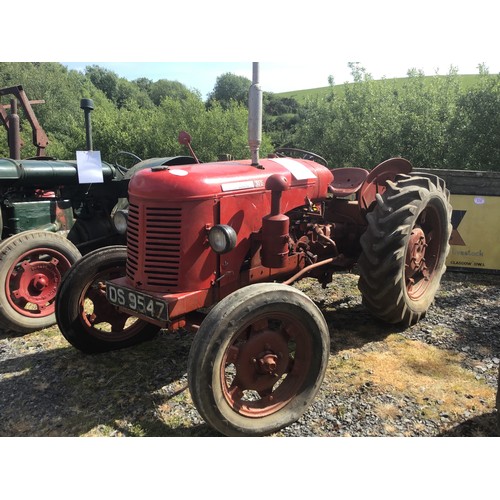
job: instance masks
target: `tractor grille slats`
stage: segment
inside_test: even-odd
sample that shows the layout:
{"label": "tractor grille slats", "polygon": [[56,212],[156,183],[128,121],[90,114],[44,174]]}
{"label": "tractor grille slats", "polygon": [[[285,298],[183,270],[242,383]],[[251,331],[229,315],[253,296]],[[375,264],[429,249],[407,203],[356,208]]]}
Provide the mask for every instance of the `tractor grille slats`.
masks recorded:
{"label": "tractor grille slats", "polygon": [[182,216],[182,209],[177,207],[157,207],[139,206],[130,204],[128,219],[127,246],[128,250],[127,257],[127,276],[134,281],[140,280],[146,285],[166,287],[172,287],[177,285],[178,281],[180,261],[180,251]]}

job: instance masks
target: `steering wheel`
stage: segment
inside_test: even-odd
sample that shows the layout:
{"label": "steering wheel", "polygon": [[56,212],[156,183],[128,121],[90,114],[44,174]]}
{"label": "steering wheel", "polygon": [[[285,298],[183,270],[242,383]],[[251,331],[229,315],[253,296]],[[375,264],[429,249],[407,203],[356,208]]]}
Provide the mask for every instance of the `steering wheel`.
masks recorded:
{"label": "steering wheel", "polygon": [[323,158],[317,154],[296,148],[291,148],[286,147],[282,148],[275,149],[275,154],[282,157],[286,156],[295,157],[299,157],[303,159],[316,161],[322,164],[327,167],[328,167],[327,161]]}
{"label": "steering wheel", "polygon": [[128,156],[132,158],[137,162],[141,162],[143,160],[142,159],[133,153],[126,151],[119,151],[116,153],[115,162],[115,166],[123,173],[124,173],[131,167],[125,167],[119,164],[116,158],[120,155]]}

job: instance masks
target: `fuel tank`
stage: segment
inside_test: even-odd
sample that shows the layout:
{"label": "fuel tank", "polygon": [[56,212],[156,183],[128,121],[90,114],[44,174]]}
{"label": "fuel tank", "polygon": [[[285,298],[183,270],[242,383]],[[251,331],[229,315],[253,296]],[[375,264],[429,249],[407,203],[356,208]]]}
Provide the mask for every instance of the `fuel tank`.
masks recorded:
{"label": "fuel tank", "polygon": [[[14,160],[7,158],[0,158],[0,186],[12,186],[35,187],[41,188],[48,187],[53,187],[59,185],[78,185],[79,183],[76,159],[64,161],[39,159],[41,160],[30,159],[24,160]],[[110,181],[120,175],[113,165],[102,161],[102,169],[104,182]]]}

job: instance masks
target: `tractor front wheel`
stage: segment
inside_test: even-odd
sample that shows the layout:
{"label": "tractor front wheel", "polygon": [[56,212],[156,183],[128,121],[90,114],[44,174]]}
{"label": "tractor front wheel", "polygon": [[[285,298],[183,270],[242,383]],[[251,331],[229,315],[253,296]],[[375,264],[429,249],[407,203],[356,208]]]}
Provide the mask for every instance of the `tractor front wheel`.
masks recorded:
{"label": "tractor front wheel", "polygon": [[55,299],[57,290],[64,276],[70,268],[81,256],[80,252],[67,238],[56,233],[34,230],[30,230],[11,236],[0,243],[0,327],[18,333],[28,333],[49,327],[56,322],[55,313]]}
{"label": "tractor front wheel", "polygon": [[202,323],[193,341],[188,362],[188,378],[190,391],[195,405],[203,419],[216,430],[227,436],[258,436],[272,433],[298,420],[315,398],[325,375],[329,353],[330,340],[328,327],[322,314],[315,304],[303,293],[287,285],[262,283],[248,286],[236,291],[219,302],[208,314]]}
{"label": "tractor front wheel", "polygon": [[360,277],[358,286],[362,294],[363,302],[370,312],[381,319],[390,323],[401,323],[408,326],[415,323],[424,316],[433,301],[446,268],[445,263],[450,248],[449,243],[451,232],[451,207],[449,201],[449,192],[446,188],[443,180],[431,174],[415,173],[411,175],[402,174],[396,177],[395,182],[387,181],[387,190],[381,195],[377,193],[377,203],[373,211],[367,214],[368,227],[361,238],[362,254],[358,263]]}
{"label": "tractor front wheel", "polygon": [[138,318],[119,311],[106,300],[106,281],[125,276],[126,256],[126,247],[121,245],[101,248],[93,251],[81,258],[65,277],[56,297],[56,315],[59,329],[68,342],[81,351],[88,353],[99,353],[129,347],[143,341],[153,338],[160,328]]}

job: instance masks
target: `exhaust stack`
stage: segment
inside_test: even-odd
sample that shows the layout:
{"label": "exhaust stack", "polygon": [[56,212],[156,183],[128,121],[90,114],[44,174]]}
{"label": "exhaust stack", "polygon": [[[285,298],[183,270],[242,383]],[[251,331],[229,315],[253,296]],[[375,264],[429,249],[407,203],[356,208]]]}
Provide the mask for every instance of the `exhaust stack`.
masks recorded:
{"label": "exhaust stack", "polygon": [[252,166],[259,167],[259,151],[261,143],[262,131],[262,91],[259,82],[259,63],[253,62],[253,73],[252,84],[249,90],[249,104],[248,135],[248,139],[251,155]]}
{"label": "exhaust stack", "polygon": [[9,150],[10,158],[16,160],[21,160],[21,148],[20,125],[20,119],[17,108],[17,99],[11,99],[10,103],[10,108],[11,112],[8,118],[8,138]]}
{"label": "exhaust stack", "polygon": [[86,147],[88,151],[92,151],[93,147],[92,140],[92,129],[91,125],[90,114],[94,107],[93,100],[84,98],[86,99],[81,99],[80,107],[84,112],[85,123],[86,135]]}

